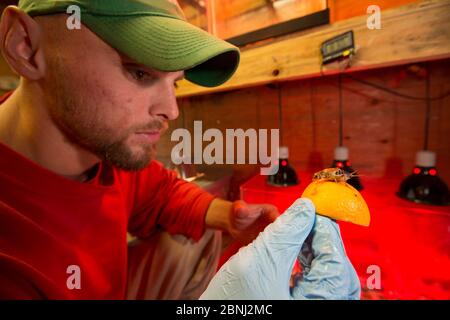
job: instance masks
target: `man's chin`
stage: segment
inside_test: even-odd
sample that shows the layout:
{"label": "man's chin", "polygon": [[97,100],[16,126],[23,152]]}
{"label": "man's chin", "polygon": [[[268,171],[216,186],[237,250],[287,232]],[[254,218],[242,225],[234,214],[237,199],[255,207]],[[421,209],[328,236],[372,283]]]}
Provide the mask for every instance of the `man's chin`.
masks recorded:
{"label": "man's chin", "polygon": [[105,156],[105,160],[114,166],[127,171],[138,171],[146,168],[156,157],[156,146],[154,145],[149,146],[151,147],[141,148],[138,150],[131,151],[130,149],[126,151],[122,150],[110,150],[110,152],[107,152]]}
{"label": "man's chin", "polygon": [[130,159],[125,160],[121,159],[112,159],[110,158],[105,160],[114,166],[123,170],[128,171],[138,171],[146,168],[150,163],[153,159],[149,157],[144,159],[145,158],[135,159],[131,161],[130,160]]}

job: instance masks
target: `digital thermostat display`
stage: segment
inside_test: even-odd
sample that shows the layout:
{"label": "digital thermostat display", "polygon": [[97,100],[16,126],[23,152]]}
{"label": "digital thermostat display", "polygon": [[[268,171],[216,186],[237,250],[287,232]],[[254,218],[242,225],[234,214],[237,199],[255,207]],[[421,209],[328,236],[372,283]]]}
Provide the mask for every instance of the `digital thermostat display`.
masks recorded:
{"label": "digital thermostat display", "polygon": [[349,31],[344,33],[322,43],[321,47],[321,51],[323,59],[323,64],[331,62],[342,57],[348,56],[354,52],[354,40],[353,31]]}

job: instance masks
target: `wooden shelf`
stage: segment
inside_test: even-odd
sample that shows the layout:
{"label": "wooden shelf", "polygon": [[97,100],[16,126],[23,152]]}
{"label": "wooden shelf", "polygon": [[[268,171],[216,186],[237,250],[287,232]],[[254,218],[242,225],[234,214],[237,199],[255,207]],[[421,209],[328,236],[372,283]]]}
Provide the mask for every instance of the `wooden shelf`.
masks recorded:
{"label": "wooden shelf", "polygon": [[[321,72],[320,44],[324,41],[348,30],[354,30],[357,51],[347,72],[377,68],[438,59],[450,57],[450,0],[428,0],[414,3],[381,12],[382,29],[378,30],[368,30],[366,23],[367,15],[350,19],[299,33],[290,37],[282,39],[276,39],[269,43],[258,47],[242,49],[241,63],[235,75],[224,85],[214,88],[204,88],[193,84],[185,80],[178,82],[177,97],[184,97],[224,91],[282,81],[320,76]],[[326,74],[338,73],[339,66],[330,66],[322,71]]]}

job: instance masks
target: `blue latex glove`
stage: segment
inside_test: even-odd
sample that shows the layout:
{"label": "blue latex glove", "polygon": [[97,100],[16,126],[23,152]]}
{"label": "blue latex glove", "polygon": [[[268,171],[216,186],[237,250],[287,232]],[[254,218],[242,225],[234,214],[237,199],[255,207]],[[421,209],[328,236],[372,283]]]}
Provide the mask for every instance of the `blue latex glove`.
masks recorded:
{"label": "blue latex glove", "polygon": [[[314,206],[309,199],[298,199],[289,209],[270,225],[249,245],[240,249],[217,273],[200,299],[297,299],[360,299],[360,284],[356,273],[345,253],[337,223],[325,217],[316,216]],[[302,265],[303,272],[295,287],[291,291],[289,283],[294,262],[297,257]]]}

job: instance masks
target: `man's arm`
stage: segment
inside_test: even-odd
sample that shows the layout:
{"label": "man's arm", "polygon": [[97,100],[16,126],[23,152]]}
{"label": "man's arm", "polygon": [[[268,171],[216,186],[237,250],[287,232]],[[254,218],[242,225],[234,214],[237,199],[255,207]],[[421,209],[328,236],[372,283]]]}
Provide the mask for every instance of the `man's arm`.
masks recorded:
{"label": "man's arm", "polygon": [[208,228],[219,229],[225,231],[230,231],[230,217],[232,213],[233,207],[233,203],[231,202],[216,198],[211,203],[206,214],[205,219],[206,227]]}
{"label": "man's arm", "polygon": [[146,238],[158,228],[162,228],[172,234],[181,234],[198,241],[202,237],[205,229],[205,215],[214,198],[213,196],[194,184],[178,179],[176,173],[163,167],[161,163],[153,161],[148,168],[132,174],[125,172],[121,172],[121,176],[124,181],[126,196],[129,206],[130,214],[128,226],[128,232],[134,236],[141,238]]}
{"label": "man's arm", "polygon": [[175,172],[165,169],[161,164],[154,161],[147,169],[136,174],[136,178],[127,189],[130,201],[131,214],[128,227],[128,231],[135,236],[145,239],[157,226],[161,226],[172,234],[183,234],[197,240],[202,236],[205,229],[210,228],[219,229],[229,232],[231,236],[243,244],[253,241],[256,237],[269,223],[273,222],[278,215],[277,209],[271,205],[251,205],[241,201],[231,202],[215,198],[204,190],[194,184],[178,179]]}

